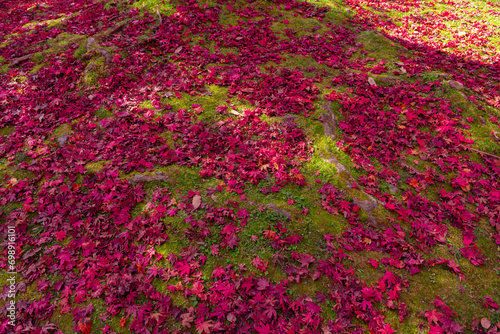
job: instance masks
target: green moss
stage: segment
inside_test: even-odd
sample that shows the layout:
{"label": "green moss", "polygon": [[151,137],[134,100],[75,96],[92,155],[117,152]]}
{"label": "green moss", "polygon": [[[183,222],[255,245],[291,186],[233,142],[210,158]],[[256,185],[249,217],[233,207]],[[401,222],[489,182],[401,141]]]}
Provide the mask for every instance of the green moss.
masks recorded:
{"label": "green moss", "polygon": [[[500,117],[500,112],[496,109],[488,106],[484,106],[484,110],[479,109],[478,106],[473,103],[466,98],[466,93],[453,88],[448,85],[444,84],[441,90],[436,91],[436,96],[450,101],[452,109],[456,111],[464,121],[469,117],[473,119],[472,122],[465,122],[471,127],[464,131],[467,137],[474,140],[474,144],[470,146],[481,151],[496,155],[500,155],[500,143],[494,139],[490,132],[494,131],[499,132],[498,125],[495,124],[489,121],[490,116]],[[467,153],[474,161],[481,161],[482,159],[474,153]]]}
{"label": "green moss", "polygon": [[[313,18],[305,18],[301,16],[297,16],[292,15],[289,11],[278,11],[283,14],[281,22],[273,22],[271,26],[271,31],[284,33],[282,32],[287,29],[294,31],[298,37],[305,36],[316,34],[322,34],[328,31],[328,29],[323,22]],[[286,25],[283,20],[290,21]]]}
{"label": "green moss", "polygon": [[322,277],[317,280],[313,280],[309,278],[304,279],[301,283],[291,283],[288,290],[295,298],[299,296],[309,296],[314,297],[316,294],[316,292],[322,292],[326,294],[330,289],[328,286],[329,281],[326,277]]}
{"label": "green moss", "polygon": [[393,42],[381,34],[377,32],[371,30],[367,30],[362,32],[357,35],[357,42],[363,44],[363,50],[368,53],[367,57],[374,58],[378,61],[382,60],[389,61],[391,65],[394,61],[395,62],[399,61],[399,56],[404,55],[409,56],[409,52],[401,46]]}
{"label": "green moss", "polygon": [[[473,317],[479,318],[491,316],[487,310],[481,304],[485,296],[492,292],[493,286],[498,285],[498,278],[492,281],[490,275],[484,276],[466,274],[466,282],[460,282],[459,278],[449,270],[440,266],[425,269],[420,273],[411,277],[410,286],[401,293],[401,301],[405,302],[409,307],[410,312],[403,324],[400,324],[398,317],[390,316],[389,312],[388,320],[398,332],[407,333],[416,333],[414,325],[420,322],[424,319],[417,316],[419,312],[436,308],[432,303],[437,296],[447,304],[453,311],[457,312],[456,319],[460,319],[464,323],[470,323]],[[467,272],[468,270],[486,272],[482,267],[476,267],[467,265],[468,260],[463,261],[459,261],[463,271]],[[488,285],[483,283],[488,281]]]}
{"label": "green moss", "polygon": [[103,78],[106,74],[105,61],[103,57],[97,57],[92,60],[87,66],[84,72],[83,81],[87,86],[97,86],[99,79]]}
{"label": "green moss", "polygon": [[155,0],[140,0],[135,2],[132,6],[136,7],[142,10],[143,8],[151,13],[156,14],[156,10],[158,7],[158,9],[162,15],[164,15],[168,16],[174,14],[176,11],[176,4],[171,1]]}
{"label": "green moss", "polygon": [[97,110],[95,115],[100,119],[111,117],[113,117],[113,113],[109,110],[103,106]]}
{"label": "green moss", "polygon": [[[0,214],[4,214],[7,215],[9,214],[14,210],[23,208],[23,204],[22,203],[14,202],[10,202],[8,203],[2,207],[0,207]],[[0,176],[4,176],[2,174],[1,167],[0,170]]]}
{"label": "green moss", "polygon": [[109,160],[100,160],[102,161],[90,162],[85,165],[85,167],[86,169],[91,172],[96,173],[101,171],[104,165],[110,162]]}
{"label": "green moss", "polygon": [[32,172],[28,170],[21,168],[20,167],[16,165],[12,165],[8,166],[6,162],[2,162],[4,163],[0,163],[0,183],[3,183],[3,177],[6,176],[9,178],[14,178],[18,180],[22,180],[27,179],[31,180],[34,179],[36,175]]}
{"label": "green moss", "polygon": [[139,104],[139,107],[149,109],[155,110],[154,106],[153,105],[151,100],[147,100],[143,101],[143,102]]}
{"label": "green moss", "polygon": [[288,277],[282,268],[281,268],[277,265],[273,264],[271,260],[270,262],[267,270],[268,274],[267,277],[275,284],[280,282]]}
{"label": "green moss", "polygon": [[223,11],[219,14],[219,20],[220,24],[227,26],[237,26],[239,21],[241,21],[245,22],[249,19],[238,16],[236,13],[229,12],[227,10]]}
{"label": "green moss", "polygon": [[21,28],[27,29],[26,28],[36,29],[39,26],[46,25],[48,29],[49,28],[52,28],[57,26],[64,22],[67,18],[67,16],[63,16],[57,19],[54,19],[42,21],[33,21],[26,24]]}
{"label": "green moss", "polygon": [[0,128],[0,136],[8,136],[14,132],[15,128],[14,126],[5,126]]}
{"label": "green moss", "polygon": [[79,46],[74,52],[74,57],[78,59],[81,59],[83,55],[87,53],[86,43],[85,39],[84,41],[80,42]]}
{"label": "green moss", "polygon": [[437,71],[431,71],[427,72],[424,72],[420,74],[420,77],[426,80],[433,82],[433,81],[437,81],[449,78],[450,76],[449,74]]}
{"label": "green moss", "polygon": [[[201,106],[203,111],[196,116],[201,121],[212,123],[214,123],[223,118],[223,116],[216,111],[216,108],[221,105],[225,105],[225,100],[228,99],[228,88],[215,85],[206,86],[207,94],[201,96],[197,95],[193,96],[183,93],[181,99],[173,98],[165,101],[177,109],[181,108],[191,110],[194,103],[195,104]],[[147,107],[148,108],[153,109],[152,105]]]}
{"label": "green moss", "polygon": [[[113,317],[109,320],[105,322],[99,319],[99,315],[107,313],[108,302],[100,298],[98,299],[91,299],[90,301],[94,307],[95,311],[91,316],[93,332],[96,332],[101,329],[107,325],[111,327],[111,331],[123,334],[133,333],[129,328],[131,322],[129,318],[126,318],[124,311]],[[124,328],[120,324],[122,317],[127,319]],[[72,328],[68,331],[63,331],[63,333],[72,333]],[[70,318],[72,319],[72,315]]]}
{"label": "green moss", "polygon": [[55,128],[54,132],[53,132],[52,136],[57,138],[66,133],[70,133],[71,131],[71,125],[66,123]]}
{"label": "green moss", "polygon": [[[64,314],[60,314],[60,308],[57,308],[54,312],[50,319],[50,322],[56,324],[59,328],[59,330],[63,333],[72,333],[74,328],[75,322],[74,318],[71,312],[69,312]],[[93,326],[96,327],[96,322],[97,321],[93,320]]]}
{"label": "green moss", "polygon": [[46,65],[48,64],[46,63],[40,63],[42,64],[35,65],[32,70],[27,74],[31,75],[37,73],[40,69]]}
{"label": "green moss", "polygon": [[36,63],[41,63],[45,60],[45,56],[44,53],[40,52],[36,52],[32,57],[31,60]]}

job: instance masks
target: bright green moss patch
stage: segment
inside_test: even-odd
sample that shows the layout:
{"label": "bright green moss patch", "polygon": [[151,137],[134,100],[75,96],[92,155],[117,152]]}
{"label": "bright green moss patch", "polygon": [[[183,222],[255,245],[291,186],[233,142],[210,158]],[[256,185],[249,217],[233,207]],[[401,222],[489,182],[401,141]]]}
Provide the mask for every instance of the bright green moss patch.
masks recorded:
{"label": "bright green moss patch", "polygon": [[171,1],[155,0],[140,0],[135,2],[134,2],[132,6],[140,9],[144,9],[152,13],[156,13],[157,8],[163,16],[164,15],[168,16],[174,14],[176,11],[176,4]]}
{"label": "bright green moss patch", "polygon": [[[36,175],[32,172],[26,169],[22,168],[21,168],[15,164],[9,166],[8,167],[6,162],[2,163],[0,163],[0,183],[3,183],[3,177],[5,176],[11,179],[13,178],[19,181],[22,180],[27,179],[31,180],[35,178]],[[26,159],[22,159],[23,161]]]}
{"label": "bright green moss patch", "polygon": [[101,119],[114,116],[113,115],[113,113],[108,109],[104,107],[102,107],[95,111],[97,112],[95,113],[98,118]]}
{"label": "bright green moss patch", "polygon": [[40,63],[42,64],[35,65],[32,70],[27,74],[31,75],[37,73],[41,68],[47,65],[47,63]]}
{"label": "bright green moss patch", "polygon": [[91,172],[95,173],[100,172],[105,164],[111,162],[108,160],[100,160],[102,161],[90,162],[85,165],[85,167],[86,169]]}
{"label": "bright green moss patch", "polygon": [[79,46],[74,52],[74,57],[78,59],[81,59],[83,55],[87,53],[87,50],[85,40],[81,42],[80,42]]}
{"label": "bright green moss patch", "polygon": [[[382,34],[372,30],[368,30],[362,32],[357,35],[357,41],[363,45],[363,51],[368,53],[366,57],[374,58],[378,60],[376,61],[385,60],[387,64],[387,62],[391,63],[399,61],[399,56],[404,55],[408,56],[409,52],[403,47],[393,42],[384,36]],[[358,56],[360,55],[356,53]]]}
{"label": "bright green moss patch", "polygon": [[61,24],[66,20],[67,20],[68,16],[63,16],[57,19],[53,19],[44,21],[33,21],[26,24],[21,28],[29,28],[34,29],[38,27],[39,26],[45,26],[48,28],[52,28],[57,26]]}
{"label": "bright green moss patch", "polygon": [[54,130],[52,136],[57,137],[58,137],[66,133],[72,132],[71,131],[71,125],[69,124],[63,124],[59,126]]}
{"label": "bright green moss patch", "polygon": [[[195,110],[198,120],[206,122],[213,123],[223,118],[223,116],[216,111],[216,107],[225,105],[228,98],[228,88],[215,85],[210,85],[205,88],[205,95],[195,95],[193,96],[183,93],[181,100],[174,97],[164,101],[169,104],[178,109],[182,108],[190,110]],[[153,109],[152,105],[148,104],[146,108]]]}
{"label": "bright green moss patch", "polygon": [[103,78],[106,75],[105,60],[103,57],[97,57],[92,60],[87,66],[84,72],[83,77],[83,82],[88,86],[97,86],[99,79]]}

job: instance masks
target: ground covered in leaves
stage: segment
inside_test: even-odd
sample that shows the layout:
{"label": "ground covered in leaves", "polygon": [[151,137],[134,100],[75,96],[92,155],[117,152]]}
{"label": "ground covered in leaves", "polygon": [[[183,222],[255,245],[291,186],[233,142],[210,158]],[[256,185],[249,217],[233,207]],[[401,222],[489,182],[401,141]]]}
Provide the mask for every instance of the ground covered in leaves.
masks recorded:
{"label": "ground covered in leaves", "polygon": [[[3,0],[0,6],[0,214],[2,297],[0,301],[0,333],[363,333],[500,333],[500,122],[499,3],[476,0],[430,1],[237,0],[43,1]],[[7,318],[8,226],[15,226],[17,281],[15,326]]]}

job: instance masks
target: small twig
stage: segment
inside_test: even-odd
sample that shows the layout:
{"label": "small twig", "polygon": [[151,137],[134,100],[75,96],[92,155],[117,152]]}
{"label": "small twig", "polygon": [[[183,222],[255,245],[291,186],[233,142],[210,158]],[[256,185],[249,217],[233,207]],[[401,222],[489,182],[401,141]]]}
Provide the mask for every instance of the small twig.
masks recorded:
{"label": "small twig", "polygon": [[469,147],[467,148],[478,153],[488,155],[494,157],[498,159],[500,159],[500,157],[486,152],[482,151],[472,148]]}
{"label": "small twig", "polygon": [[162,18],[159,11],[159,9],[157,6],[156,11],[156,12],[159,18],[159,22],[157,26],[157,27],[161,26],[162,22]]}
{"label": "small twig", "polygon": [[23,62],[27,60],[28,60],[34,56],[34,54],[30,54],[14,59],[8,66],[8,68],[10,68],[18,64],[19,63]]}

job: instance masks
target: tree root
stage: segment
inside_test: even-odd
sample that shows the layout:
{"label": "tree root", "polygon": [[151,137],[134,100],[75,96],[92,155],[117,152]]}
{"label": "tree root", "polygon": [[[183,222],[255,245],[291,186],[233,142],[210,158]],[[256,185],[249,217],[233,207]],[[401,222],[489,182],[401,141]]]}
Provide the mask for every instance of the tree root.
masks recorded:
{"label": "tree root", "polygon": [[100,53],[103,58],[105,59],[105,63],[107,64],[111,63],[112,58],[108,51],[102,47],[97,43],[95,38],[91,37],[87,40],[87,44],[86,49],[87,49],[87,53],[82,56],[82,60],[87,60],[91,59],[96,52]]}
{"label": "tree root", "polygon": [[18,64],[28,60],[32,58],[35,55],[33,54],[29,54],[15,59],[6,67],[10,68]]}

